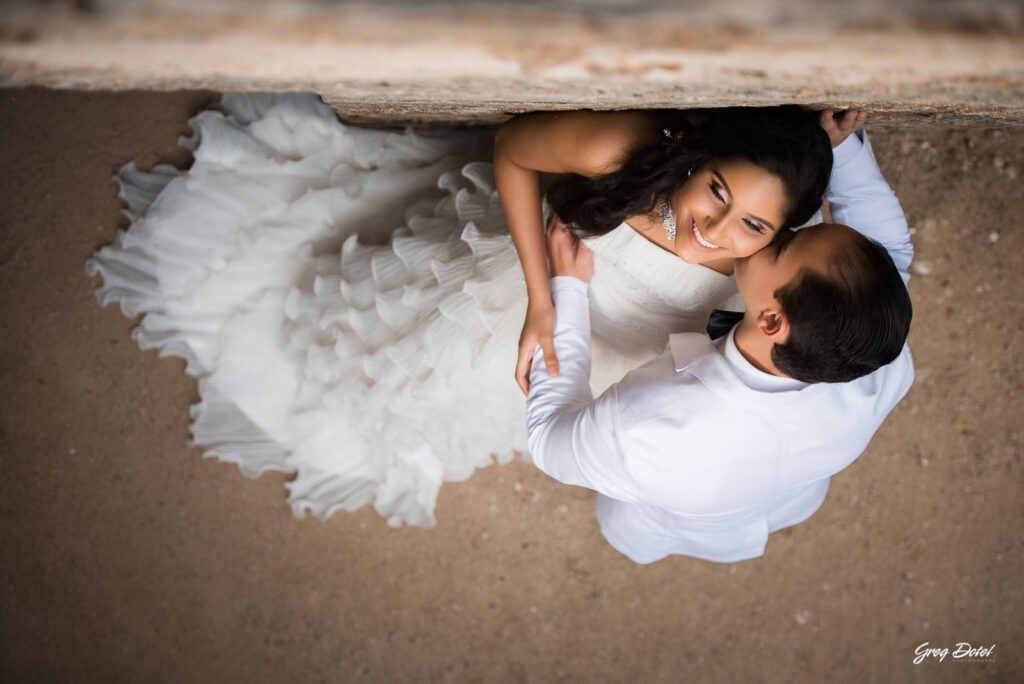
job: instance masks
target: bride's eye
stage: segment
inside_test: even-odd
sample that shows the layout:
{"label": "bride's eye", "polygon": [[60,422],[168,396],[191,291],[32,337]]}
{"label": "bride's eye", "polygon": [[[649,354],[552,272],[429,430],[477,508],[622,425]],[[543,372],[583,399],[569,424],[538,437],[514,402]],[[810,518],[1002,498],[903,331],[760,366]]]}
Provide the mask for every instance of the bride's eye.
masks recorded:
{"label": "bride's eye", "polygon": [[745,223],[752,229],[759,234],[764,234],[765,230],[762,226],[748,219],[743,219],[744,223]]}
{"label": "bride's eye", "polygon": [[712,193],[716,198],[716,199],[724,204],[726,203],[725,197],[723,195],[720,191],[720,187],[716,182],[712,181],[709,185]]}

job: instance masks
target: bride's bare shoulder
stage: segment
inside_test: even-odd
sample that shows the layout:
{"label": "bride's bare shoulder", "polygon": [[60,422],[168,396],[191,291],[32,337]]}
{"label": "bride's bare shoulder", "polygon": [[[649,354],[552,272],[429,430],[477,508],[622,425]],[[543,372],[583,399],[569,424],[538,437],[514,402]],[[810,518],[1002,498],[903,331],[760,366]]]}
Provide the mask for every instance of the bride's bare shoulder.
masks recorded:
{"label": "bride's bare shoulder", "polygon": [[632,150],[638,146],[648,144],[657,140],[660,134],[657,117],[650,111],[619,111],[617,112],[580,112],[575,132],[575,141],[581,160],[584,164],[588,175],[597,175],[613,171],[619,167]]}
{"label": "bride's bare shoulder", "polygon": [[606,112],[584,111],[544,112],[521,115],[504,124],[499,131],[496,147],[519,158],[527,167],[545,171],[578,173],[589,177],[615,170],[636,146],[655,142],[660,134],[658,114],[652,112],[635,110]]}

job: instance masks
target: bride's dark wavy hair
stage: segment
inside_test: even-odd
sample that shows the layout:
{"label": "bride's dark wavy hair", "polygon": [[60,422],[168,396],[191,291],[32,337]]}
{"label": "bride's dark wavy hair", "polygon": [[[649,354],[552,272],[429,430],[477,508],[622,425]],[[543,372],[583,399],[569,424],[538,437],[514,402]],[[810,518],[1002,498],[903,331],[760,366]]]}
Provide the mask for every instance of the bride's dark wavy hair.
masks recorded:
{"label": "bride's dark wavy hair", "polygon": [[712,160],[749,162],[780,178],[786,190],[785,220],[776,235],[784,228],[798,226],[808,221],[819,207],[831,173],[832,155],[829,138],[818,123],[818,115],[792,104],[768,108],[731,108],[711,110],[704,121],[698,124],[689,123],[681,114],[665,121],[671,134],[660,142],[635,148],[617,171],[592,178],[571,174],[559,179],[548,190],[547,199],[555,213],[564,221],[574,226],[578,236],[599,235],[615,229],[628,217],[651,212],[659,201],[669,196],[687,180],[689,173]]}

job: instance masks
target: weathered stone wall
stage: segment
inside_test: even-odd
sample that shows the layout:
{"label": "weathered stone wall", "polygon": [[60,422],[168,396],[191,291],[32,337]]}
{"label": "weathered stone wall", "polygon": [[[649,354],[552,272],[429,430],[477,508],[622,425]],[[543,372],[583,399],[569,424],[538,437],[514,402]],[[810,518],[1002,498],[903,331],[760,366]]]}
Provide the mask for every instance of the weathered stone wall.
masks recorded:
{"label": "weathered stone wall", "polygon": [[855,3],[786,0],[769,4],[749,1],[587,0],[482,4],[463,1],[350,3],[331,0],[280,2],[132,0],[6,1],[0,9],[0,84],[99,89],[311,90],[319,93],[347,120],[370,122],[497,122],[516,112],[541,109],[681,108],[794,102],[820,107],[862,107],[874,113],[874,120],[1024,123],[1024,4],[999,0],[866,0]]}

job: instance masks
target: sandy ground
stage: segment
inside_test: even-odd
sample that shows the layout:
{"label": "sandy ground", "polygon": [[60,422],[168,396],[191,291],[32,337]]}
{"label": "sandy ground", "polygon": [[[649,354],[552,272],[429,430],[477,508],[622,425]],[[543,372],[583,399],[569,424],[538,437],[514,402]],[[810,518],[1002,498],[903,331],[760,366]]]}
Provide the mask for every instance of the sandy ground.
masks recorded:
{"label": "sandy ground", "polygon": [[[3,288],[0,441],[3,580],[0,619],[0,680],[5,682],[666,681],[1010,682],[1023,678],[1021,425],[1024,252],[1024,129],[874,129],[875,150],[916,231],[915,319],[911,337],[919,379],[858,461],[834,479],[826,504],[808,523],[772,536],[764,558],[725,566],[679,556],[642,568],[608,548],[597,531],[591,493],[557,484],[522,463],[486,469],[467,482],[442,487],[435,529],[390,529],[370,509],[324,521],[293,519],[278,473],[252,480],[188,447],[188,407],[197,393],[180,360],[140,352],[130,337],[131,322],[114,307],[98,308],[83,263],[124,224],[111,175],[123,162],[185,161],[175,140],[208,94],[0,90],[0,284]],[[957,642],[995,648],[987,663],[953,659]],[[951,650],[945,659],[913,663],[915,649],[924,642]]]}

